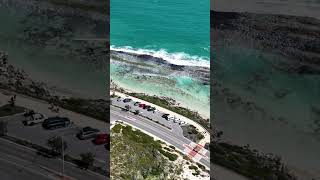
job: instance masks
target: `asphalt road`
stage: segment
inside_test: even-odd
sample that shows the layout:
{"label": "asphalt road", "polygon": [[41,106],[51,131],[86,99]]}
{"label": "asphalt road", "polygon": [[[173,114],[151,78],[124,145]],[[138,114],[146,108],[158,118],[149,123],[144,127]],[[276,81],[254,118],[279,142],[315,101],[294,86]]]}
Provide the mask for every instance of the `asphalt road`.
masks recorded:
{"label": "asphalt road", "polygon": [[[118,108],[111,106],[110,110],[111,112],[111,122],[118,120],[125,122],[154,135],[155,136],[172,145],[182,152],[184,152],[185,147],[182,145],[186,144],[190,144],[191,142],[190,140],[186,138],[181,134],[171,130],[147,119],[133,114],[128,112],[123,111],[119,108]],[[202,164],[208,168],[210,168],[210,158],[209,160],[210,155],[209,150],[206,155],[208,157],[204,158],[201,158],[200,163]]]}
{"label": "asphalt road", "polygon": [[[137,107],[138,106],[133,106],[133,102],[129,103],[123,103],[122,101],[118,101],[114,98],[112,103],[118,106],[123,107],[127,104],[131,105],[133,111],[137,109],[142,112],[144,116],[147,116],[162,123],[172,128],[171,130],[140,116],[135,115],[129,112],[123,111],[117,107],[111,106],[110,110],[111,112],[111,123],[117,120],[120,120],[152,134],[157,137],[171,144],[181,151],[182,151],[186,148],[182,145],[191,143],[191,141],[183,136],[181,127],[176,123],[171,122],[173,121],[167,121],[161,117],[163,113],[156,111],[155,113],[147,111]],[[213,170],[214,178],[218,180],[224,179],[241,180],[247,180],[247,178],[220,166],[213,164],[211,164],[214,168]],[[199,162],[209,168],[210,168],[210,152],[208,150],[206,154],[207,158],[202,158]]]}
{"label": "asphalt road", "polygon": [[[35,150],[24,147],[11,142],[0,138],[0,179],[7,180],[24,180],[28,179],[33,180],[48,180],[57,179],[61,178],[62,166],[62,160],[58,159],[51,158],[47,158],[37,154]],[[107,177],[97,174],[93,172],[80,169],[71,163],[65,162],[64,165],[64,173],[69,179],[74,180],[104,180],[108,179]]]}

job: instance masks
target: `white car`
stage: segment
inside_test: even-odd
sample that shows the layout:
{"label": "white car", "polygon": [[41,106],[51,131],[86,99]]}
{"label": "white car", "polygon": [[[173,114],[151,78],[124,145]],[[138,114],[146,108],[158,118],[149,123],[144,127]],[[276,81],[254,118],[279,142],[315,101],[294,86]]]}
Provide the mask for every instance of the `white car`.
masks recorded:
{"label": "white car", "polygon": [[27,117],[26,118],[23,122],[23,124],[27,126],[30,126],[41,123],[47,118],[42,114],[38,113],[36,113],[32,115]]}

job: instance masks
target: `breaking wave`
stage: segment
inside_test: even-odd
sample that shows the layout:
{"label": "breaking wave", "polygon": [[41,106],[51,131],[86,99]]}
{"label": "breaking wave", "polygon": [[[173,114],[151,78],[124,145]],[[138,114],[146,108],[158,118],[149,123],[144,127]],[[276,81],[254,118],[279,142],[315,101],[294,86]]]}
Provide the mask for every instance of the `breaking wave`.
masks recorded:
{"label": "breaking wave", "polygon": [[171,64],[187,66],[191,66],[210,67],[210,62],[209,58],[196,56],[193,56],[183,52],[170,53],[168,52],[164,49],[157,50],[143,49],[135,49],[129,46],[121,47],[117,47],[112,45],[111,44],[110,49],[114,51],[119,51],[141,55],[149,55],[154,57],[163,59]]}

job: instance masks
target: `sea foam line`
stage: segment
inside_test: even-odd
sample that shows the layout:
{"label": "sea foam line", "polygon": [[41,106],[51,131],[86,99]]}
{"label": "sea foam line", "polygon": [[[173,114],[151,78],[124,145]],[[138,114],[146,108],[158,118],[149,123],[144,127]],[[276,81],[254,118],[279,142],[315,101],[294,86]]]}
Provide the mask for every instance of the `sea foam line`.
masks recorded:
{"label": "sea foam line", "polygon": [[135,49],[129,46],[121,47],[117,47],[111,44],[110,49],[114,51],[119,51],[136,54],[141,55],[149,55],[155,57],[160,58],[170,63],[171,64],[187,66],[191,66],[210,67],[210,62],[208,58],[196,56],[193,56],[183,52],[172,53],[168,53],[165,49],[161,49],[157,51],[156,50],[142,49]]}

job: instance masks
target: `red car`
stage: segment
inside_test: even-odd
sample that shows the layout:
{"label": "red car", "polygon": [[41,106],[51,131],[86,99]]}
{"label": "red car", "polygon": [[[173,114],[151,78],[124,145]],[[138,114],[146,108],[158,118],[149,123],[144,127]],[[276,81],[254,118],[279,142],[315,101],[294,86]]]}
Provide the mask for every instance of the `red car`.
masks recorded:
{"label": "red car", "polygon": [[145,104],[139,104],[140,109],[141,108],[143,108],[147,105]]}
{"label": "red car", "polygon": [[92,142],[97,145],[99,145],[109,143],[109,135],[107,134],[98,134],[94,140]]}

